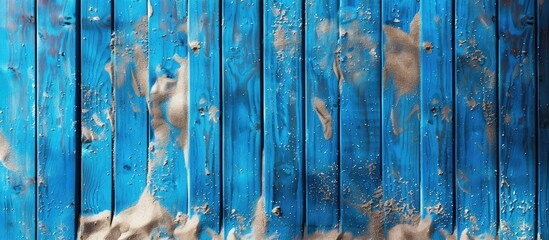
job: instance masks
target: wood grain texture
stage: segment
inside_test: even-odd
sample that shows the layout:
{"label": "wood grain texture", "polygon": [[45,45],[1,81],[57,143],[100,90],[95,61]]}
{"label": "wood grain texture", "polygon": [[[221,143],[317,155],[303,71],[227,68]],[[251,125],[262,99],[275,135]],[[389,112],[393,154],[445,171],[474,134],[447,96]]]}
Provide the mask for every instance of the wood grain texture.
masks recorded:
{"label": "wood grain texture", "polygon": [[149,147],[148,182],[151,191],[159,202],[174,216],[179,212],[188,214],[189,181],[188,160],[188,108],[189,86],[188,80],[187,37],[186,31],[187,23],[187,2],[175,0],[150,0],[148,4],[148,14],[149,21],[148,30],[149,46],[148,76],[149,86],[148,104],[149,110]]}
{"label": "wood grain texture", "polygon": [[105,210],[112,211],[112,130],[113,126],[110,120],[112,112],[111,102],[112,98],[112,80],[110,75],[112,72],[111,51],[110,45],[112,20],[110,3],[99,0],[86,0],[81,2],[81,35],[81,60],[82,64],[81,73],[81,101],[82,105],[81,120],[82,131],[81,155],[81,185],[81,215],[86,216],[97,214]]}
{"label": "wood grain texture", "polygon": [[420,27],[420,94],[421,102],[420,106],[421,112],[420,124],[421,140],[420,156],[421,212],[422,218],[430,216],[433,221],[433,239],[445,239],[444,233],[452,233],[454,229],[454,141],[454,134],[453,129],[454,121],[453,57],[453,1],[439,0],[420,2],[420,14],[423,21]]}
{"label": "wood grain texture", "polygon": [[397,223],[413,223],[419,215],[420,207],[419,197],[420,183],[419,169],[420,163],[420,143],[419,106],[420,102],[419,89],[420,66],[419,61],[419,34],[420,16],[418,11],[419,5],[416,0],[398,1],[389,0],[382,3],[382,20],[383,28],[382,43],[384,47],[382,54],[383,77],[382,98],[382,154],[383,180],[384,222],[386,232]]}
{"label": "wood grain texture", "polygon": [[381,65],[381,1],[374,1],[341,0],[339,14],[340,52],[334,61],[339,61],[342,74],[340,82],[340,132],[341,170],[340,195],[341,227],[342,231],[351,233],[355,236],[362,235],[375,239],[383,236],[381,231],[382,221],[381,170]]}
{"label": "wood grain texture", "polygon": [[307,236],[317,231],[327,231],[338,229],[339,219],[339,117],[338,111],[339,106],[339,82],[335,70],[339,64],[337,60],[338,44],[338,21],[339,0],[320,0],[305,3],[305,61],[306,90],[305,97],[306,153],[306,232]]}
{"label": "wood grain texture", "polygon": [[538,79],[538,134],[538,193],[538,216],[537,220],[538,224],[538,239],[549,239],[549,150],[549,117],[549,2],[539,0],[537,10],[537,37],[538,63],[537,67]]}
{"label": "wood grain texture", "polygon": [[303,31],[302,1],[280,0],[266,0],[264,4],[264,89],[264,161],[265,210],[269,218],[268,233],[276,233],[279,239],[295,239],[303,236],[304,204],[304,157],[304,148],[303,85],[304,74],[302,45]]}
{"label": "wood grain texture", "polygon": [[[221,118],[221,64],[220,60],[221,54],[220,36],[221,32],[221,7],[219,1],[189,0],[189,40],[190,44],[189,59],[189,70],[190,94],[190,125],[189,129],[190,137],[189,159],[190,177],[190,197],[191,215],[196,214],[200,215],[202,229],[210,229],[215,232],[219,232],[222,228],[221,189]],[[206,231],[202,231],[200,239],[210,239]]]}
{"label": "wood grain texture", "polygon": [[536,152],[536,70],[535,7],[535,0],[522,0],[520,1],[500,1],[498,5],[499,41],[499,111],[499,172],[500,234],[503,239],[513,238],[534,239],[536,235],[536,173],[537,169]]}
{"label": "wood grain texture", "polygon": [[81,147],[77,134],[77,114],[80,110],[76,99],[79,86],[77,82],[77,75],[76,43],[78,34],[76,12],[78,11],[75,0],[62,0],[50,1],[38,0],[37,5],[37,28],[38,32],[37,63],[37,118],[38,148],[37,193],[37,239],[68,239],[73,238],[76,231],[75,222],[77,209],[76,188],[76,166],[77,162],[76,149]]}
{"label": "wood grain texture", "polygon": [[113,64],[114,86],[114,159],[115,178],[114,185],[115,213],[118,213],[135,204],[146,187],[147,179],[148,119],[146,99],[148,92],[148,62],[147,58],[148,34],[147,0],[116,0],[114,4],[114,60]]}
{"label": "wood grain texture", "polygon": [[4,49],[0,54],[0,79],[2,79],[2,87],[0,91],[0,239],[35,239],[35,202],[36,198],[35,177],[35,161],[36,157],[35,144],[36,137],[35,132],[35,86],[36,82],[35,43],[36,25],[34,13],[34,2],[28,1],[22,3],[10,0],[0,5],[0,15],[4,17],[0,18],[0,49]]}
{"label": "wood grain texture", "polygon": [[455,152],[456,169],[455,176],[456,186],[455,190],[456,200],[456,231],[460,234],[466,230],[470,237],[481,236],[490,236],[495,238],[497,234],[498,212],[498,190],[497,167],[498,162],[497,153],[498,145],[497,126],[497,42],[495,17],[497,12],[496,1],[492,0],[481,1],[471,0],[464,2],[455,1],[455,13],[456,23],[454,44],[455,50]]}
{"label": "wood grain texture", "polygon": [[223,23],[222,28],[222,61],[223,65],[222,80],[222,87],[223,97],[222,101],[223,161],[223,216],[225,236],[233,229],[236,236],[248,234],[252,222],[255,208],[262,194],[262,175],[261,171],[262,161],[261,141],[262,137],[261,100],[261,51],[260,44],[261,34],[260,30],[261,22],[260,10],[262,6],[259,0],[243,0],[241,1],[223,1],[222,10]]}

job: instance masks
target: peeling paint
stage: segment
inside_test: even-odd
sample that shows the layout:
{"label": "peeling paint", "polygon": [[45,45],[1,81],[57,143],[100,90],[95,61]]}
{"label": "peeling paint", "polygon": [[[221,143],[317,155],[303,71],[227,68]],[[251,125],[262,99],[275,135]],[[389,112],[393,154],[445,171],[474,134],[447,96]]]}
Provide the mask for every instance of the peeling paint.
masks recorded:
{"label": "peeling paint", "polygon": [[324,134],[324,138],[327,140],[331,139],[332,135],[332,117],[330,113],[328,111],[327,107],[325,103],[322,99],[316,97],[314,98],[313,99],[313,106],[321,123],[323,127]]}
{"label": "peeling paint", "polygon": [[[176,73],[177,81],[173,79],[163,76],[158,77],[151,89],[149,111],[153,117],[151,124],[155,133],[155,137],[159,140],[161,144],[165,146],[167,143],[171,129],[167,122],[171,123],[172,125],[180,130],[180,134],[177,140],[182,148],[186,148],[188,140],[188,82],[188,64],[187,59],[182,58],[176,54],[173,58],[180,66]],[[168,102],[167,112],[165,117],[160,107],[164,102]]]}
{"label": "peeling paint", "polygon": [[386,42],[384,47],[386,55],[385,60],[385,67],[384,69],[385,75],[384,83],[386,87],[389,75],[393,79],[396,91],[395,92],[397,100],[403,95],[417,90],[420,77],[420,69],[419,38],[420,16],[418,12],[413,19],[410,26],[410,33],[409,35],[400,29],[389,26],[383,26],[386,37]]}
{"label": "peeling paint", "polygon": [[338,80],[339,86],[339,90],[340,94],[342,93],[344,78],[342,70],[340,64],[340,60],[341,48],[340,48],[336,50],[334,54],[335,54],[333,62],[333,70]]}
{"label": "peeling paint", "polygon": [[15,160],[17,160],[13,157],[12,148],[9,142],[6,138],[2,132],[0,132],[0,160],[3,166],[9,170],[15,172],[19,170],[19,168],[16,163]]}
{"label": "peeling paint", "polygon": [[209,121],[211,121],[215,123],[219,122],[219,116],[218,118],[217,114],[219,111],[219,109],[215,105],[210,107],[208,112],[209,114]]}
{"label": "peeling paint", "polygon": [[404,129],[400,128],[399,120],[398,122],[397,116],[395,116],[395,113],[393,108],[392,108],[390,113],[390,117],[392,129],[392,131],[394,135],[398,135],[404,131],[402,130]]}

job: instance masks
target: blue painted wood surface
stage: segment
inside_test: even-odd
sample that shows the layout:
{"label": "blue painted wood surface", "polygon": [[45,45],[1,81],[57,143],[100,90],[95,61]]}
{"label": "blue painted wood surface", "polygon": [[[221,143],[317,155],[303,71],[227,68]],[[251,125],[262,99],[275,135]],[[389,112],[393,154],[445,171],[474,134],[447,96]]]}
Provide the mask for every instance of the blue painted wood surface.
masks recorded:
{"label": "blue painted wood surface", "polygon": [[144,190],[147,182],[148,136],[148,119],[146,99],[148,92],[148,60],[147,56],[148,38],[148,31],[147,0],[116,0],[114,4],[114,60],[113,64],[114,112],[114,185],[115,213],[118,213],[135,204]]}
{"label": "blue painted wood surface", "polygon": [[339,207],[340,200],[339,195],[339,115],[338,110],[339,106],[339,81],[342,77],[339,69],[338,50],[338,20],[339,0],[320,0],[311,2],[305,3],[305,102],[306,144],[305,148],[306,194],[306,235],[338,229],[340,212]]}
{"label": "blue painted wood surface", "polygon": [[77,27],[77,6],[75,0],[58,0],[54,1],[37,1],[37,7],[37,102],[37,239],[61,239],[70,238],[76,233],[77,202],[77,196],[76,169],[78,158],[76,149],[80,148],[80,142],[77,136],[78,130],[77,115],[80,111],[79,106],[75,107],[79,85],[77,83],[77,67],[76,44],[78,36]]}
{"label": "blue painted wood surface", "polygon": [[148,82],[149,135],[149,156],[147,168],[147,182],[149,189],[158,201],[163,206],[174,216],[179,212],[187,214],[188,210],[188,192],[189,188],[187,159],[188,149],[188,114],[189,110],[188,103],[188,70],[186,24],[187,14],[186,1],[163,0],[149,0],[147,14],[149,19],[148,32],[148,41],[153,43],[148,45],[148,51],[144,50],[145,58],[148,52]]}
{"label": "blue painted wood surface", "polygon": [[341,0],[339,13],[340,51],[334,60],[340,62],[341,75],[340,88],[340,139],[339,143],[341,152],[340,193],[341,228],[343,232],[349,232],[356,236],[365,236],[375,239],[382,238],[382,222],[381,155],[381,74],[381,2],[374,1]]}
{"label": "blue painted wood surface", "polygon": [[536,149],[536,56],[535,23],[535,1],[531,0],[521,1],[499,1],[498,6],[499,63],[498,67],[499,77],[498,106],[499,112],[498,118],[499,130],[499,190],[500,218],[499,223],[500,237],[507,239],[517,238],[530,239],[536,238],[536,176],[537,172]]}
{"label": "blue painted wood surface", "polygon": [[0,18],[0,49],[4,49],[0,55],[0,78],[2,82],[2,87],[0,91],[0,239],[34,239],[36,223],[35,214],[36,187],[35,162],[36,157],[35,144],[36,137],[35,132],[36,128],[35,115],[35,85],[36,75],[35,50],[36,18],[34,14],[35,5],[30,0],[22,3],[11,0],[3,3],[0,7],[0,15],[4,17]]}
{"label": "blue painted wood surface", "polygon": [[398,223],[412,223],[419,215],[420,200],[419,196],[420,184],[419,180],[420,152],[419,115],[420,111],[419,84],[420,79],[419,32],[420,21],[419,6],[418,2],[413,0],[405,1],[382,1],[382,20],[383,28],[382,43],[383,47],[382,56],[383,75],[382,100],[382,171],[383,179],[384,223],[386,232]]}
{"label": "blue painted wood surface", "polygon": [[[200,215],[201,229],[210,230],[216,233],[221,231],[222,226],[221,185],[221,115],[221,64],[220,60],[221,54],[220,36],[221,32],[221,4],[217,1],[189,0],[189,14],[188,27],[190,48],[189,55],[189,85],[192,90],[189,95],[190,110],[189,114],[190,122],[189,132],[191,141],[189,142],[190,194],[190,215],[196,214]],[[206,230],[202,231],[199,239],[211,239]]]}
{"label": "blue painted wood surface", "polygon": [[82,2],[79,10],[81,14],[81,30],[80,34],[81,48],[81,64],[86,67],[81,67],[81,101],[82,107],[81,122],[81,171],[81,216],[87,216],[94,215],[106,210],[112,212],[112,139],[112,123],[111,119],[112,113],[112,64],[110,43],[112,26],[111,5],[101,0],[87,0]]}
{"label": "blue painted wood surface", "polygon": [[[433,224],[425,239],[461,238],[547,239],[547,195],[549,102],[547,96],[548,49],[547,4],[540,0],[422,1],[375,1],[341,0],[305,1],[270,0],[260,1],[141,0],[99,1],[40,0],[19,2],[8,0],[0,9],[5,16],[0,23],[0,78],[5,82],[0,91],[0,239],[73,239],[90,229],[107,229],[113,209],[117,220],[129,213],[133,232],[141,220],[161,220],[141,229],[157,238],[176,235],[183,239],[336,238],[402,239],[404,229],[417,229],[418,219],[430,216]],[[130,208],[143,198],[151,207]],[[160,219],[148,219],[146,210],[153,210]]]}
{"label": "blue painted wood surface", "polygon": [[421,112],[420,126],[421,140],[420,157],[421,215],[423,219],[430,215],[433,222],[433,239],[445,239],[444,233],[451,234],[454,229],[454,148],[453,140],[454,136],[453,126],[454,122],[453,53],[453,1],[439,0],[420,2],[420,14],[423,21],[420,27],[420,106]]}
{"label": "blue painted wood surface", "polygon": [[465,3],[455,2],[455,12],[456,23],[454,44],[455,48],[454,68],[455,74],[455,154],[456,168],[455,172],[456,218],[456,230],[459,235],[465,231],[470,237],[496,237],[498,220],[498,206],[497,151],[498,147],[497,126],[497,38],[496,33],[497,29],[494,17],[497,11],[495,0],[477,1],[472,0]]}
{"label": "blue painted wood surface", "polygon": [[538,62],[537,69],[538,84],[537,88],[538,98],[538,158],[538,214],[537,218],[538,226],[538,239],[549,239],[549,149],[549,122],[549,34],[549,7],[549,2],[545,2],[541,0],[537,2],[537,37],[538,53],[537,58]]}
{"label": "blue painted wood surface", "polygon": [[245,0],[241,1],[223,1],[222,6],[222,95],[222,122],[223,190],[223,218],[225,237],[233,230],[235,236],[242,236],[250,233],[256,206],[262,197],[262,148],[261,79],[261,30],[261,2],[256,0]]}
{"label": "blue painted wood surface", "polygon": [[304,213],[303,209],[304,199],[304,122],[303,109],[304,79],[303,52],[301,48],[303,37],[303,1],[275,0],[266,0],[264,4],[264,75],[264,111],[264,174],[263,178],[264,182],[265,210],[268,215],[268,234],[275,235],[280,239],[295,239],[303,236],[303,227]]}

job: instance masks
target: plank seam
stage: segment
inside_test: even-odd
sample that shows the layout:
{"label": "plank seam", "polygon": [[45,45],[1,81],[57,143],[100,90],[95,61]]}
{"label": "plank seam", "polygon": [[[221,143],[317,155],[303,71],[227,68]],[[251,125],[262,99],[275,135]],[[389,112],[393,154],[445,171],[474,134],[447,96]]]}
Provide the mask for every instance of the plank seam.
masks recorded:
{"label": "plank seam", "polygon": [[534,78],[534,88],[536,91],[534,98],[534,119],[535,123],[534,140],[535,144],[534,145],[536,148],[534,152],[535,158],[537,160],[535,165],[536,167],[534,175],[535,179],[534,186],[535,184],[534,205],[534,220],[533,224],[534,236],[539,236],[540,240],[541,238],[538,231],[539,205],[539,196],[538,192],[539,186],[539,171],[538,169],[540,165],[539,152],[540,145],[539,142],[539,113],[538,109],[539,103],[539,85],[537,79],[539,79],[539,58],[535,56],[537,56],[539,51],[540,51],[538,39],[538,32],[539,28],[538,23],[539,0],[535,0],[533,5],[534,5],[533,11],[535,15],[534,20],[534,26],[533,37],[535,45],[534,62],[533,64],[535,77]]}
{"label": "plank seam", "polygon": [[[500,76],[499,71],[500,45],[499,47],[500,33],[499,19],[500,11],[500,0],[495,1],[495,12],[496,16],[495,27],[495,37],[496,35],[495,44],[495,61],[497,61],[495,65],[495,83],[494,100],[496,108],[495,113],[495,126],[496,130],[495,132],[499,135],[499,128],[500,124],[499,115],[499,92]],[[500,202],[498,197],[501,193],[499,186],[500,172],[500,167],[499,162],[500,154],[499,150],[500,140],[499,136],[497,136],[493,139],[496,144],[496,148],[494,150],[495,157],[495,161],[494,165],[496,172],[495,176],[496,184],[495,190],[496,192],[495,198],[498,199],[495,201],[496,209],[495,214],[496,220],[495,229],[497,236],[499,236],[500,222]]]}
{"label": "plank seam", "polygon": [[452,131],[452,138],[451,142],[452,146],[452,156],[451,158],[453,162],[451,165],[452,167],[452,206],[452,225],[453,229],[457,229],[457,207],[456,186],[457,182],[455,178],[457,172],[456,149],[456,121],[457,116],[456,111],[456,63],[455,65],[456,58],[456,5],[457,1],[453,0],[451,4],[452,8],[451,19],[452,19],[451,26],[452,31],[451,42],[452,50],[451,48],[452,72],[451,78],[452,84],[451,90],[452,94],[452,123],[451,127]]}
{"label": "plank seam", "polygon": [[224,71],[223,54],[223,17],[224,7],[223,0],[219,0],[218,30],[219,32],[218,44],[219,48],[219,76],[219,86],[218,93],[220,101],[219,102],[220,113],[219,114],[219,134],[220,132],[219,141],[220,146],[219,149],[219,156],[220,160],[219,169],[219,191],[220,195],[219,200],[219,207],[220,211],[219,216],[220,229],[219,230],[222,236],[224,235],[225,214],[224,201],[225,197],[224,196],[224,175],[223,177],[224,161],[223,157],[224,155],[224,140],[223,136],[224,130],[224,97],[223,93],[224,87],[223,75]]}
{"label": "plank seam", "polygon": [[[115,126],[116,120],[114,116],[114,111],[113,107],[115,106],[115,88],[114,79],[111,79],[111,105],[109,110],[111,115],[110,119],[112,124],[111,129],[111,202],[110,223],[111,226],[114,218],[115,206],[115,190],[116,186],[115,181],[115,136]],[[114,0],[110,1],[110,10],[111,24],[110,28],[111,32],[111,39],[110,54],[111,68],[114,68],[114,55],[112,41],[112,37],[115,32],[115,5]],[[110,77],[114,78],[114,74]]]}
{"label": "plank seam", "polygon": [[75,98],[75,113],[76,129],[75,133],[76,137],[75,142],[75,172],[74,170],[75,178],[75,190],[74,194],[75,204],[75,217],[74,222],[75,226],[74,231],[74,237],[78,236],[78,232],[80,224],[81,207],[82,203],[81,198],[81,175],[82,166],[81,168],[82,156],[82,141],[81,137],[82,131],[82,119],[81,112],[82,114],[81,87],[82,72],[81,55],[81,25],[81,1],[76,1],[75,8],[75,13],[76,19],[75,23],[76,29],[75,44],[76,48],[75,55],[75,69],[76,73],[75,78],[76,83]]}
{"label": "plank seam", "polygon": [[[259,8],[259,27],[260,49],[259,53],[260,57],[259,62],[259,69],[260,85],[259,83],[260,93],[259,97],[260,101],[259,105],[262,109],[259,111],[260,123],[260,132],[261,130],[260,139],[261,159],[259,168],[261,169],[260,172],[261,185],[260,190],[260,197],[264,197],[265,187],[265,182],[264,165],[265,167],[264,158],[264,144],[265,140],[264,130],[264,111],[265,107],[264,94],[264,82],[265,78],[264,76],[265,72],[264,67],[264,59],[265,55],[263,49],[264,51],[264,22],[265,24],[264,15],[264,0],[259,0],[260,7]],[[266,211],[265,207],[263,211]]]}
{"label": "plank seam", "polygon": [[[34,41],[35,45],[34,58],[34,83],[35,87],[34,98],[34,107],[35,105],[34,114],[35,127],[34,132],[34,149],[35,153],[34,160],[34,175],[36,179],[38,176],[38,90],[37,92],[38,86],[38,51],[38,21],[37,17],[38,15],[37,8],[38,10],[38,5],[37,1],[34,1],[34,6],[33,13],[35,21],[34,22]],[[38,215],[38,192],[39,194],[38,184],[34,183],[35,192],[34,213],[35,223],[37,225]],[[35,224],[34,234],[34,239],[38,239],[38,228]]]}
{"label": "plank seam", "polygon": [[306,133],[306,91],[307,87],[306,78],[306,49],[307,42],[306,41],[306,27],[307,23],[306,18],[307,14],[306,9],[306,1],[301,1],[301,19],[302,23],[300,28],[301,36],[302,47],[300,48],[302,60],[300,63],[302,72],[301,80],[302,84],[301,89],[301,104],[302,108],[301,115],[301,136],[303,136],[301,143],[301,160],[300,166],[302,171],[301,178],[302,187],[302,191],[303,192],[299,193],[302,200],[302,204],[303,206],[301,210],[302,218],[301,227],[302,225],[302,240],[306,237],[307,210],[306,189],[307,183],[306,164],[307,160],[306,155],[306,150],[307,146],[306,141],[307,137]]}

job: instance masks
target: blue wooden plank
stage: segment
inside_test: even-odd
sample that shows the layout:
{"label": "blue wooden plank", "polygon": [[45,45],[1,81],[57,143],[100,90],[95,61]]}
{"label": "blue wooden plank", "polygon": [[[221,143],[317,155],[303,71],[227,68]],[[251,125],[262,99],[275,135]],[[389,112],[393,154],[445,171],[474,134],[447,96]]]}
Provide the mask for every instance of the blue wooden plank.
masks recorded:
{"label": "blue wooden plank", "polygon": [[454,108],[453,103],[454,96],[453,85],[453,1],[439,0],[420,2],[420,10],[421,19],[425,19],[420,26],[420,42],[421,46],[420,55],[420,101],[421,117],[420,121],[421,143],[420,151],[421,165],[420,171],[421,197],[421,212],[422,218],[431,217],[433,225],[433,234],[432,239],[445,239],[445,234],[452,233],[454,229],[454,190],[453,117]]}
{"label": "blue wooden plank", "polygon": [[148,38],[151,43],[148,48],[149,52],[148,72],[149,90],[149,154],[148,175],[147,182],[153,195],[168,212],[174,216],[179,212],[187,214],[188,210],[188,170],[187,166],[188,142],[188,69],[186,35],[187,2],[171,0],[149,0],[148,13],[149,21]]}
{"label": "blue wooden plank", "polygon": [[496,24],[493,18],[496,14],[496,0],[469,0],[464,2],[455,1],[455,16],[456,20],[454,45],[456,50],[454,62],[455,68],[455,157],[456,165],[455,176],[456,186],[455,190],[456,202],[456,230],[458,234],[466,233],[471,237],[497,237],[498,207],[497,150],[498,146],[497,129],[497,88],[496,81],[497,59]]}
{"label": "blue wooden plank", "polygon": [[110,42],[112,21],[111,12],[111,3],[99,0],[86,0],[81,2],[81,61],[82,65],[81,72],[81,99],[82,107],[81,118],[82,122],[81,165],[81,216],[95,215],[103,211],[112,211],[112,123],[110,119],[112,112],[111,104],[112,96],[112,68]]}
{"label": "blue wooden plank", "polygon": [[[189,162],[190,174],[190,197],[191,215],[200,214],[201,228],[205,230],[209,229],[218,233],[221,229],[221,133],[220,116],[221,98],[220,94],[221,88],[221,64],[220,60],[221,54],[220,38],[221,22],[221,7],[219,1],[190,0],[189,5],[189,41],[192,52],[189,52],[189,65],[193,67],[189,68],[190,90],[190,125],[189,129],[190,137],[189,159],[193,160]],[[206,231],[202,231],[199,239],[211,239]]]}
{"label": "blue wooden plank", "polygon": [[113,63],[114,87],[114,160],[115,174],[114,185],[115,213],[119,213],[137,202],[146,185],[147,179],[148,118],[146,100],[148,92],[148,63],[147,59],[148,29],[147,0],[119,0],[114,2],[114,59]]}
{"label": "blue wooden plank", "polygon": [[338,46],[338,20],[339,0],[320,0],[305,4],[305,65],[306,77],[305,110],[306,134],[306,235],[317,232],[328,231],[339,228],[339,120],[338,108],[339,100],[339,81],[342,77],[337,57],[339,53]]}
{"label": "blue wooden plank", "polygon": [[35,70],[35,41],[36,25],[34,13],[35,5],[30,1],[18,2],[11,0],[3,3],[0,7],[0,15],[4,17],[0,18],[0,49],[4,49],[0,55],[0,78],[3,86],[0,92],[0,205],[0,239],[35,239],[35,159],[36,155],[35,146]]}
{"label": "blue wooden plank", "polygon": [[361,235],[376,239],[383,237],[381,202],[381,102],[381,43],[381,1],[340,0],[339,25],[341,51],[339,55],[340,66],[343,78],[340,82],[341,97],[340,116],[341,182],[340,196],[341,228],[343,232],[349,232],[356,236]]}
{"label": "blue wooden plank", "polygon": [[[259,0],[244,0],[240,1],[223,1],[222,10],[222,64],[222,89],[223,95],[222,99],[223,169],[223,220],[226,237],[231,230],[236,236],[245,235],[250,229],[256,204],[258,203],[261,195],[261,160],[261,137],[262,133],[261,104],[261,91],[260,28],[260,13],[261,5]],[[253,236],[257,239],[261,236]]]}
{"label": "blue wooden plank", "polygon": [[382,20],[383,28],[382,43],[384,47],[382,54],[383,77],[382,98],[382,155],[383,179],[384,223],[386,232],[398,223],[412,223],[419,215],[420,206],[419,197],[420,134],[419,117],[419,83],[420,75],[419,36],[420,16],[418,12],[419,4],[416,0],[396,1],[382,1]]}
{"label": "blue wooden plank", "polygon": [[498,5],[499,65],[498,73],[500,77],[498,94],[499,106],[499,184],[500,222],[499,230],[500,236],[504,239],[534,239],[536,235],[536,173],[537,169],[536,152],[536,82],[535,65],[536,61],[535,22],[535,0],[520,0],[518,1],[500,1]]}
{"label": "blue wooden plank", "polygon": [[541,0],[539,0],[537,10],[537,27],[538,73],[538,118],[538,169],[538,226],[538,239],[549,239],[549,152],[549,119],[549,30],[549,3],[545,3]]}
{"label": "blue wooden plank", "polygon": [[304,74],[302,47],[303,30],[302,1],[284,0],[266,0],[264,4],[264,105],[264,166],[265,210],[268,214],[269,223],[268,232],[276,235],[281,239],[296,239],[303,237],[304,203],[303,152],[304,146],[303,123],[303,80]]}
{"label": "blue wooden plank", "polygon": [[77,72],[76,43],[78,34],[76,20],[77,5],[75,0],[57,0],[55,1],[37,1],[37,10],[38,45],[37,54],[37,107],[38,161],[37,182],[38,186],[37,207],[37,234],[39,239],[66,239],[73,238],[76,231],[75,221],[76,213],[80,209],[75,209],[76,201],[76,149],[80,147],[76,134],[78,106],[75,107],[78,86],[76,76]]}

